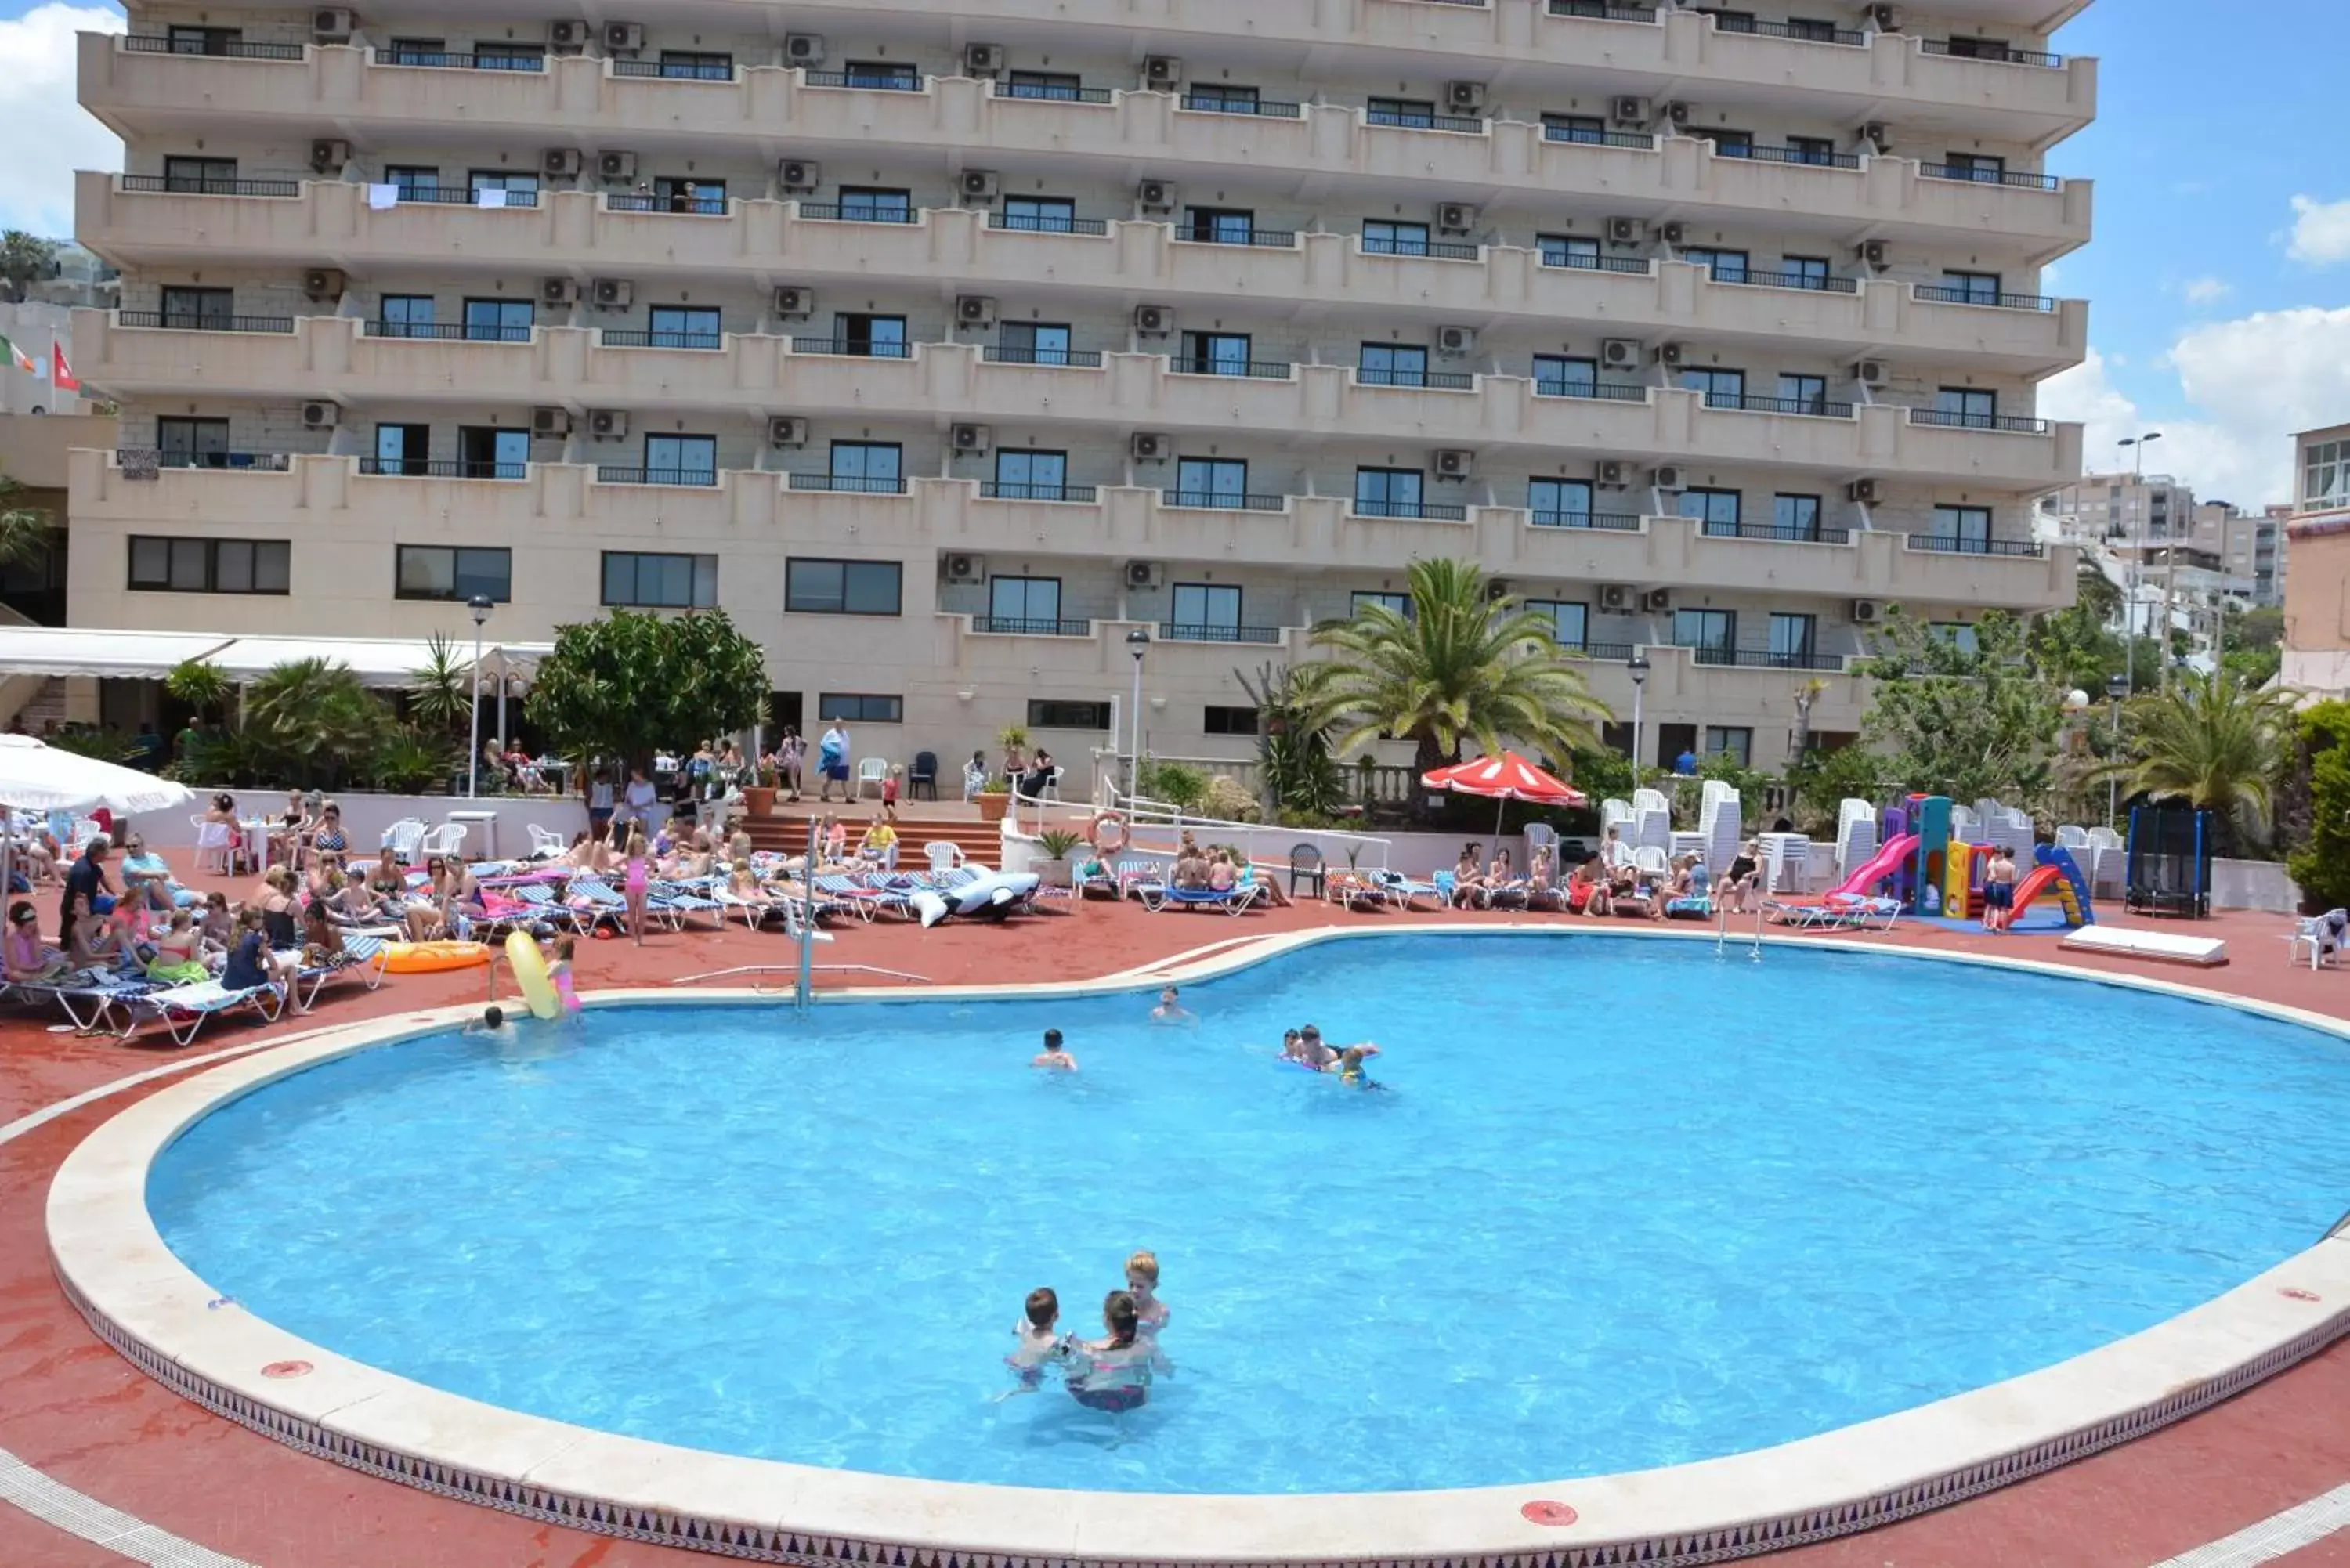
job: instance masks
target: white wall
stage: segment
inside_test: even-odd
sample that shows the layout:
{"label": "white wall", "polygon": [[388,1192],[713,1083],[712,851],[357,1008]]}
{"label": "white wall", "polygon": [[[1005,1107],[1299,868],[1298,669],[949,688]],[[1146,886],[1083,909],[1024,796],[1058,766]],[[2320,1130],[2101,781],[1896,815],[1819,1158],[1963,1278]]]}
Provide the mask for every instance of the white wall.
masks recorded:
{"label": "white wall", "polygon": [[[462,797],[390,795],[354,792],[329,796],[340,808],[354,854],[373,855],[387,826],[411,815],[435,826],[448,820],[450,812],[480,809],[497,813],[497,849],[505,857],[518,857],[530,852],[529,825],[536,825],[567,839],[588,826],[584,803],[577,796],[497,797],[469,801]],[[204,791],[189,809],[138,814],[129,823],[155,848],[192,848],[196,834],[190,816],[200,816],[213,792]],[[283,813],[286,796],[280,791],[234,790],[241,816],[259,816]],[[470,857],[486,857],[489,849],[479,827],[470,830],[463,849]]]}
{"label": "white wall", "polygon": [[2247,909],[2280,914],[2293,914],[2299,909],[2300,892],[2282,862],[2215,858],[2212,864],[2212,908]]}

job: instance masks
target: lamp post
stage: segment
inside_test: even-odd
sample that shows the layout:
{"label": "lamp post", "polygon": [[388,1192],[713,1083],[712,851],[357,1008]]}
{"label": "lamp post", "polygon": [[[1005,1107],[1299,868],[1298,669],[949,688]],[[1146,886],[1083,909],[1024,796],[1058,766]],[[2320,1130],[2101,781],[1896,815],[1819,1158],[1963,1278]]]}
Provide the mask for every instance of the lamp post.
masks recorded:
{"label": "lamp post", "polygon": [[[2108,676],[2106,693],[2109,702],[2109,721],[2116,752],[2115,762],[2118,762],[2118,711],[2120,703],[2129,693],[2129,678],[2125,672]],[[2118,774],[2109,776],[2109,801],[2108,827],[2117,826],[2118,815]]]}
{"label": "lamp post", "polygon": [[1644,653],[1636,646],[1627,667],[1635,688],[1632,763],[1635,792],[1640,787],[1641,763],[1643,746],[1643,714],[1642,708],[1645,682],[1652,667]]}
{"label": "lamp post", "polygon": [[476,798],[480,753],[479,736],[481,701],[479,688],[483,654],[483,630],[494,607],[487,596],[476,594],[468,600],[468,607],[476,629],[475,654],[471,671],[471,711],[469,733],[468,799]]}
{"label": "lamp post", "polygon": [[[2130,691],[2134,692],[2135,661],[2135,629],[2142,553],[2146,543],[2146,519],[2142,516],[2137,529],[2138,549],[2133,556],[2127,579],[2127,592],[2126,607],[2126,670]],[[2143,492],[2143,453],[2146,446],[2163,438],[2160,432],[2147,432],[2138,436],[2120,439],[2116,445],[2132,450],[2134,490]],[[2137,497],[2137,504],[2144,504],[2142,494]]]}
{"label": "lamp post", "polygon": [[1142,712],[1142,679],[1144,658],[1152,639],[1147,627],[1136,626],[1128,634],[1125,640],[1133,660],[1133,674],[1131,742],[1128,784],[1129,805],[1139,790],[1139,770],[1141,747]]}

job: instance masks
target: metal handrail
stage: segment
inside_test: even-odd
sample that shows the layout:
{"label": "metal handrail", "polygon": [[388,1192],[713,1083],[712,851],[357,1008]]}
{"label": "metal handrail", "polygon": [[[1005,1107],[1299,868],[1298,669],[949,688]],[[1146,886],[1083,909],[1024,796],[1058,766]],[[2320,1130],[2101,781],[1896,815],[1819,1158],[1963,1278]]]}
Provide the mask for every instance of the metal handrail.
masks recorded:
{"label": "metal handrail", "polygon": [[728,215],[730,200],[724,195],[681,197],[676,195],[640,194],[631,193],[609,193],[605,197],[607,211],[684,215]]}
{"label": "metal handrail", "polygon": [[1243,234],[1233,235],[1217,232],[1211,228],[1187,229],[1179,226],[1174,236],[1179,242],[1266,248],[1295,249],[1296,232],[1253,228]]}
{"label": "metal handrail", "polygon": [[1638,514],[1623,514],[1585,511],[1555,511],[1534,510],[1531,512],[1531,525],[1539,527],[1580,528],[1625,532],[1639,532],[1642,519]]}
{"label": "metal handrail", "polygon": [[1970,540],[1937,538],[1930,535],[1913,534],[1907,535],[1908,549],[1927,553],[2005,556],[2037,558],[2045,556],[2045,545],[2037,541],[1991,539]]}
{"label": "metal handrail", "polygon": [[1000,617],[982,615],[972,617],[973,632],[993,635],[1089,638],[1093,635],[1093,620],[1081,618],[1045,618]]}
{"label": "metal handrail", "polygon": [[875,494],[904,494],[906,491],[904,478],[837,476],[828,473],[815,473],[794,472],[788,475],[787,488],[791,490]]}
{"label": "metal handrail", "polygon": [[2022,189],[2054,191],[2061,189],[2062,182],[2058,177],[2035,173],[1986,170],[1977,166],[1963,166],[1938,163],[1927,163],[1920,166],[1920,174],[1926,178],[1960,182],[1991,184]]}
{"label": "metal handrail", "polygon": [[307,48],[304,45],[228,40],[191,48],[178,47],[178,42],[166,36],[126,35],[119,42],[126,52],[150,52],[192,57],[220,57],[292,61],[304,59]]}
{"label": "metal handrail", "polygon": [[1460,522],[1466,520],[1466,506],[1415,501],[1386,502],[1357,498],[1351,504],[1354,515],[1368,518]]}
{"label": "metal handrail", "polygon": [[984,480],[981,486],[981,498],[1009,501],[1029,501],[1062,504],[1092,504],[1097,501],[1097,486],[1082,484],[1063,484],[1054,485]]}
{"label": "metal handrail", "polygon": [[991,344],[983,348],[983,362],[1038,366],[1051,368],[1099,369],[1102,363],[1101,351],[1076,349],[1036,349]]}
{"label": "metal handrail", "polygon": [[2061,68],[2064,63],[2064,55],[2017,48],[2001,44],[1970,42],[1961,48],[1951,40],[1920,39],[1920,52],[1929,55],[2022,65],[2048,68]]}
{"label": "metal handrail", "polygon": [[1965,413],[1922,407],[1911,407],[1910,423],[1940,427],[2047,435],[2053,428],[2051,421],[2027,417]]}
{"label": "metal handrail", "polygon": [[1746,143],[1725,143],[1715,141],[1714,150],[1717,156],[1742,160],[1793,165],[1856,170],[1861,166],[1858,155],[1840,153],[1832,151]]}
{"label": "metal handrail", "polygon": [[527,462],[505,462],[463,460],[417,460],[364,455],[359,461],[359,472],[363,474],[387,477],[421,477],[507,481],[521,480],[528,477]]}
{"label": "metal handrail", "polygon": [[723,348],[722,334],[714,332],[602,328],[599,334],[599,346],[610,348],[676,348],[715,351]]}
{"label": "metal handrail", "polygon": [[1184,491],[1171,489],[1162,492],[1161,502],[1163,505],[1180,508],[1232,511],[1279,512],[1285,509],[1286,498],[1280,495],[1258,494],[1227,494],[1216,492]]}
{"label": "metal handrail", "polygon": [[1555,17],[1569,17],[1654,25],[1659,18],[1655,8],[1614,4],[1611,0],[1549,0],[1549,15]]}
{"label": "metal handrail", "polygon": [[525,343],[531,341],[535,328],[528,326],[480,323],[418,323],[369,320],[363,323],[363,336],[375,338],[509,343]]}
{"label": "metal handrail", "polygon": [[[1304,842],[1322,851],[1326,840],[1335,848],[1349,845],[1359,846],[1356,865],[1376,870],[1386,869],[1393,841],[1387,837],[1333,829],[1300,829],[1262,823],[1251,824],[1227,821],[1185,812],[1180,805],[1127,794],[1114,778],[1107,780],[1107,804],[1125,815],[1130,838],[1136,827],[1167,828],[1171,834],[1170,851],[1143,850],[1139,853],[1157,856],[1170,853],[1186,829],[1211,834],[1218,840],[1236,843],[1253,862],[1256,858],[1251,847],[1258,836],[1267,836],[1294,845]],[[1285,851],[1278,862],[1285,867]],[[1331,856],[1325,852],[1326,866]]]}
{"label": "metal handrail", "polygon": [[1177,374],[1283,380],[1291,379],[1293,368],[1290,364],[1274,362],[1234,361],[1207,357],[1189,356],[1170,356],[1169,371]]}
{"label": "metal handrail", "polygon": [[828,337],[796,337],[790,338],[790,352],[796,354],[905,359],[913,358],[913,344],[902,341],[847,339]]}
{"label": "metal handrail", "polygon": [[1388,128],[1432,130],[1454,133],[1481,134],[1487,130],[1487,121],[1482,118],[1449,115],[1432,111],[1386,109],[1374,109],[1366,108],[1366,125]]}
{"label": "metal handrail", "polygon": [[1270,100],[1231,100],[1221,99],[1204,99],[1194,93],[1186,92],[1179,102],[1182,109],[1198,112],[1221,113],[1273,118],[1297,119],[1302,117],[1302,107],[1299,103]]}
{"label": "metal handrail", "polygon": [[1281,642],[1284,629],[1278,627],[1261,627],[1196,624],[1166,621],[1159,623],[1160,639],[1167,640],[1271,645]]}
{"label": "metal handrail", "polygon": [[[1653,133],[1555,125],[1546,125],[1544,129],[1544,140],[1574,144],[1600,146],[1639,151],[1654,151],[1657,139]],[[1564,15],[1554,7],[1553,15]]]}
{"label": "metal handrail", "polygon": [[277,198],[293,198],[300,196],[300,182],[288,180],[253,180],[179,175],[121,175],[120,188],[126,192],[246,196]]}
{"label": "metal handrail", "polygon": [[927,78],[920,73],[908,75],[892,72],[875,72],[868,70],[850,70],[830,71],[808,70],[802,73],[806,86],[917,92],[925,90]]}
{"label": "metal handrail", "polygon": [[599,465],[597,471],[598,483],[686,486],[715,486],[719,482],[715,470],[654,469]]}
{"label": "metal handrail", "polygon": [[1474,244],[1432,241],[1422,239],[1375,239],[1364,236],[1359,243],[1362,254],[1368,255],[1388,255],[1475,261],[1482,254],[1482,247]]}
{"label": "metal handrail", "polygon": [[1919,300],[2040,312],[2053,312],[2059,303],[2054,297],[2002,294],[1988,295],[1970,290],[1940,286],[1914,285],[1913,296]]}
{"label": "metal handrail", "polygon": [[371,51],[371,63],[380,66],[542,73],[546,70],[545,56],[514,55],[406,49],[389,47]]}
{"label": "metal handrail", "polygon": [[736,67],[730,61],[723,64],[678,61],[653,61],[616,59],[609,62],[615,77],[731,82],[735,79]]}
{"label": "metal handrail", "polygon": [[[437,204],[472,206],[477,204],[478,192],[467,186],[395,183],[399,204]],[[504,206],[532,208],[537,206],[537,191],[515,189],[504,191]]]}
{"label": "metal handrail", "polygon": [[920,213],[914,208],[875,207],[865,203],[815,202],[804,201],[795,203],[795,215],[806,220],[911,225],[920,222]]}
{"label": "metal handrail", "polygon": [[1858,280],[1847,277],[1792,272],[1727,268],[1717,265],[1711,269],[1711,280],[1718,284],[1750,286],[1777,287],[1816,292],[1852,294],[1858,292]]}
{"label": "metal handrail", "polygon": [[296,329],[292,317],[219,316],[181,311],[140,311],[122,310],[116,312],[116,325],[122,327],[276,335],[290,334]]}
{"label": "metal handrail", "polygon": [[1630,402],[1647,402],[1650,388],[1642,384],[1632,384],[1547,380],[1537,379],[1534,385],[1535,395]]}
{"label": "metal handrail", "polygon": [[1719,11],[1711,13],[1717,33],[1757,36],[1850,47],[1866,47],[1867,36],[1856,30],[1839,28],[1827,24],[1804,22],[1773,22]]}
{"label": "metal handrail", "polygon": [[1836,545],[1849,543],[1852,530],[1821,525],[1746,524],[1708,519],[1700,529],[1703,536]]}
{"label": "metal handrail", "polygon": [[1432,389],[1470,390],[1474,389],[1475,378],[1466,373],[1416,370],[1380,370],[1357,368],[1355,372],[1356,382],[1360,386]]}
{"label": "metal handrail", "polygon": [[1577,254],[1571,252],[1540,252],[1540,265],[1575,270],[1590,270],[1647,276],[1652,275],[1653,267],[1649,259]]}
{"label": "metal handrail", "polygon": [[1704,395],[1707,409],[1845,420],[1855,417],[1855,405],[1819,398],[1789,398],[1757,394],[1709,392]]}
{"label": "metal handrail", "polygon": [[1058,234],[1099,236],[1107,234],[1107,220],[1050,215],[1010,215],[999,211],[991,211],[988,227],[1013,232]]}
{"label": "metal handrail", "polygon": [[1026,84],[1008,83],[999,78],[993,85],[992,96],[1002,99],[1106,104],[1113,102],[1113,94],[1107,88],[1030,83]]}

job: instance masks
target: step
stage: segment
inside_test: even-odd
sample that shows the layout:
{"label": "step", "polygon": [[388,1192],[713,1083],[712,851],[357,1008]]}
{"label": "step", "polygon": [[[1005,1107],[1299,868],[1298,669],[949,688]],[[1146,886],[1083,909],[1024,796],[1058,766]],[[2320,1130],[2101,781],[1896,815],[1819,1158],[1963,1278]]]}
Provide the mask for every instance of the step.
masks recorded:
{"label": "step", "polygon": [[[937,841],[951,842],[961,849],[967,863],[992,867],[1000,865],[1000,835],[996,825],[968,821],[924,821],[918,818],[901,818],[898,825],[903,860],[920,858],[922,844]],[[805,849],[808,815],[783,814],[762,819],[739,818],[738,825],[751,838],[754,848],[796,854]],[[852,815],[847,823],[852,844],[862,830],[860,818]]]}

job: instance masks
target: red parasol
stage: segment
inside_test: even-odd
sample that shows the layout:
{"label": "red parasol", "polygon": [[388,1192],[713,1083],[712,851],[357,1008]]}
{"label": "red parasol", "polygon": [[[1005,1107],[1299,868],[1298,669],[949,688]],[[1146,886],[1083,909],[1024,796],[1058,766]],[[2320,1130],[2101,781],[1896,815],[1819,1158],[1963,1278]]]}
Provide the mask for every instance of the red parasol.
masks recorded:
{"label": "red parasol", "polygon": [[[1426,788],[1493,798],[1504,803],[1513,799],[1539,805],[1581,806],[1587,804],[1587,796],[1513,752],[1505,751],[1495,755],[1480,757],[1423,774],[1421,782]],[[1496,836],[1501,832],[1501,807],[1497,806]]]}

